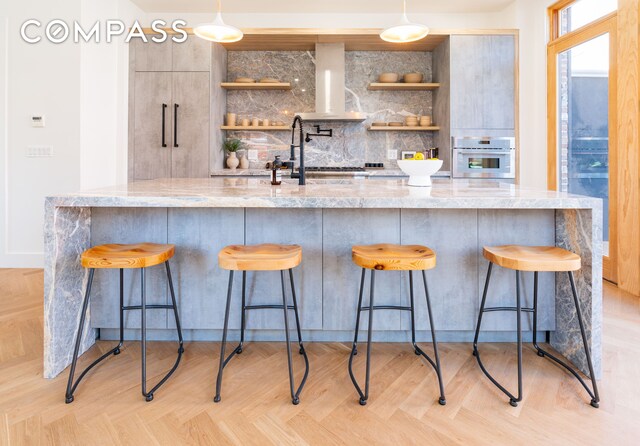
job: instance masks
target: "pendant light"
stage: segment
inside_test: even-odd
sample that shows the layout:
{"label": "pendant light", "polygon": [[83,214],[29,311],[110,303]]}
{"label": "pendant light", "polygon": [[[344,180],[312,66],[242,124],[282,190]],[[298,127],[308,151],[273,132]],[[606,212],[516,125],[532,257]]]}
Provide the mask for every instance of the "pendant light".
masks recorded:
{"label": "pendant light", "polygon": [[403,13],[399,24],[388,28],[381,32],[380,35],[381,39],[393,43],[403,43],[416,41],[422,39],[427,36],[429,32],[429,28],[424,25],[409,22],[406,13],[406,0],[403,0]]}
{"label": "pendant light", "polygon": [[230,25],[226,25],[223,21],[221,13],[221,0],[218,0],[218,11],[213,22],[199,25],[194,28],[194,33],[199,37],[210,41],[222,43],[230,43],[240,41],[243,37],[243,32],[239,29]]}

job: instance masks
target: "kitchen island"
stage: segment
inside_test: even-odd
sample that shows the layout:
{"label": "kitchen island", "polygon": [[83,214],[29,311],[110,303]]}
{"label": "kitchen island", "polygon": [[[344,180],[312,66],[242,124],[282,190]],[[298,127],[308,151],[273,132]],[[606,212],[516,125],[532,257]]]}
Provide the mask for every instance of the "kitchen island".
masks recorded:
{"label": "kitchen island", "polygon": [[[468,342],[472,340],[487,267],[482,255],[482,246],[503,244],[556,245],[577,253],[582,257],[582,269],[575,275],[597,377],[601,372],[602,281],[602,207],[599,199],[525,188],[491,181],[435,180],[432,188],[408,188],[405,179],[375,180],[308,180],[307,186],[298,186],[296,180],[284,179],[281,186],[272,186],[266,178],[165,179],[137,182],[122,186],[46,198],[45,209],[45,377],[52,378],[69,366],[87,274],[78,258],[92,244],[150,242],[176,244],[176,255],[171,261],[185,340],[220,340],[228,273],[217,266],[217,252],[227,244],[294,243],[303,246],[303,264],[294,271],[305,341],[351,341],[355,315],[360,270],[350,261],[352,244],[387,243],[424,244],[436,251],[438,267],[427,272],[436,325],[441,342]],[[549,334],[550,344],[583,371],[587,369],[566,275],[540,274],[538,327],[541,335]],[[99,339],[118,339],[118,274],[108,270],[96,272],[86,333],[81,346],[82,353]],[[282,313],[265,311],[248,314],[247,340],[283,340]],[[279,276],[268,272],[247,273],[247,303],[260,304],[280,299]],[[405,342],[409,337],[409,314],[376,313],[374,341]],[[383,272],[376,283],[377,302],[395,305],[408,302],[408,278],[398,272]],[[498,313],[485,316],[481,341],[514,342],[515,315]],[[515,273],[495,267],[488,300],[493,305],[514,305]],[[148,339],[164,340],[174,339],[173,321],[164,310],[155,310],[147,316]],[[148,304],[167,303],[168,296],[162,267],[153,267],[147,276]],[[423,293],[416,287],[418,341],[430,341]],[[139,271],[125,271],[125,304],[139,301]],[[230,338],[237,336],[240,322],[239,299],[240,286],[236,286],[230,319]],[[139,337],[139,312],[127,312],[125,338]],[[533,273],[522,273],[523,300],[530,305],[533,292]],[[531,331],[531,321],[525,315],[523,328]]]}

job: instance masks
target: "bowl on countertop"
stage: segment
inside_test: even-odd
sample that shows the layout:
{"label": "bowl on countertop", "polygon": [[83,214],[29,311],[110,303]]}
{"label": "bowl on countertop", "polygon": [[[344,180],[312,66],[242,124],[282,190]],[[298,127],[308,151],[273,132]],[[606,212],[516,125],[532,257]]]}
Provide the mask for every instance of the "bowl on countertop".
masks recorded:
{"label": "bowl on countertop", "polygon": [[400,76],[396,73],[383,73],[381,74],[380,74],[378,79],[380,83],[394,83],[398,82]]}
{"label": "bowl on countertop", "polygon": [[432,187],[431,175],[435,174],[443,165],[443,160],[397,160],[398,167],[406,174],[409,175],[408,185],[418,187]]}

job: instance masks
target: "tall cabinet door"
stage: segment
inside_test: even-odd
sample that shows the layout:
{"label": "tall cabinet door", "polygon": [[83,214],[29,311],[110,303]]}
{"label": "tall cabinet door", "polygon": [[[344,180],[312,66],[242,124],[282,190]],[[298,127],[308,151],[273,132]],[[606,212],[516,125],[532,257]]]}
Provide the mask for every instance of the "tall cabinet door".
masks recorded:
{"label": "tall cabinet door", "polygon": [[171,176],[175,178],[182,177],[209,177],[209,132],[210,110],[209,99],[210,95],[209,72],[173,72],[172,77],[173,92],[172,113],[172,149]]}
{"label": "tall cabinet door", "polygon": [[172,94],[172,72],[135,72],[134,117],[135,126],[134,135],[134,145],[135,149],[133,163],[134,163],[133,174],[134,180],[142,180],[158,178],[167,178],[171,176],[171,147],[170,142]]}

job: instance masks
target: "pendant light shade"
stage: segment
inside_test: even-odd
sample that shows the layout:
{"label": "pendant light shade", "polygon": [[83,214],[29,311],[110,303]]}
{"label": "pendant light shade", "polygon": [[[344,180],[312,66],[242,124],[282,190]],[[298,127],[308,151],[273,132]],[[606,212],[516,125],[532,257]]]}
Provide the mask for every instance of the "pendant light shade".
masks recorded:
{"label": "pendant light shade", "polygon": [[199,37],[211,41],[221,43],[230,43],[240,41],[243,37],[243,32],[238,28],[225,24],[222,18],[221,9],[221,1],[218,0],[218,11],[213,22],[199,25],[195,27],[193,31]]}
{"label": "pendant light shade", "polygon": [[399,24],[388,28],[381,32],[380,35],[381,39],[393,43],[404,43],[416,41],[422,39],[427,36],[429,32],[429,28],[424,25],[410,22],[407,17],[406,12],[406,0],[403,0],[403,13]]}

